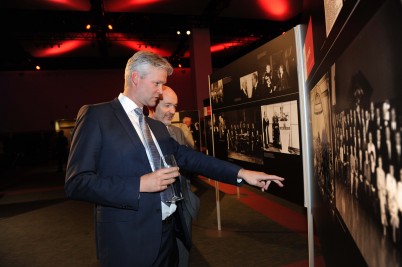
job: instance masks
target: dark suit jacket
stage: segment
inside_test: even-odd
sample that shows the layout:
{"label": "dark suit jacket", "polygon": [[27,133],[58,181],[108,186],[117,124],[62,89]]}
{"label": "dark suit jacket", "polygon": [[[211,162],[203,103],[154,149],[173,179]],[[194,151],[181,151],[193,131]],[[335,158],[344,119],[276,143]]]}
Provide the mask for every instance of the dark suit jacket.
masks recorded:
{"label": "dark suit jacket", "polygon": [[[144,147],[128,116],[117,98],[110,102],[83,106],[79,111],[75,127],[72,134],[70,155],[66,173],[65,191],[68,198],[95,203],[96,236],[98,257],[102,266],[122,267],[127,266],[149,266],[154,262],[160,246],[162,226],[161,217],[161,201],[159,192],[153,193],[140,193],[140,176],[152,172]],[[237,175],[240,167],[227,162],[212,158],[181,145],[171,138],[165,126],[160,122],[147,118],[148,123],[158,142],[164,154],[174,154],[180,168],[187,169],[229,184],[237,184]]]}

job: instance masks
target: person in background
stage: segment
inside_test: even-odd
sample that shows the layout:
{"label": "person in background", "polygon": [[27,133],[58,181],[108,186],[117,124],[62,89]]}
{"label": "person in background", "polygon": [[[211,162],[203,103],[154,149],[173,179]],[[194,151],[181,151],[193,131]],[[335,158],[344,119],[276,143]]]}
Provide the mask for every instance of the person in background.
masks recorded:
{"label": "person in background", "polygon": [[[162,197],[167,188],[172,185],[179,189],[174,183],[180,174],[178,169],[184,169],[224,183],[240,186],[245,182],[266,192],[272,182],[282,187],[284,178],[262,172],[245,169],[235,164],[212,157],[179,144],[170,135],[164,124],[143,115],[142,110],[144,106],[155,106],[169,75],[173,74],[173,67],[166,59],[157,54],[143,50],[135,53],[127,62],[124,75],[124,90],[116,98],[109,102],[83,106],[79,111],[71,137],[71,148],[68,161],[64,186],[67,198],[94,203],[95,226],[97,255],[101,267],[143,267],[147,266],[176,267],[179,261],[176,237],[185,235],[176,203],[166,203]],[[162,155],[174,154],[178,167],[157,168]],[[189,237],[183,239],[189,245]]]}
{"label": "person in background", "polygon": [[276,81],[276,87],[275,85],[276,90],[281,91],[289,88],[289,83],[287,75],[287,73],[284,68],[284,65],[282,64],[280,64],[278,69]]}
{"label": "person in background", "polygon": [[267,64],[265,68],[265,71],[263,75],[262,82],[264,86],[263,94],[265,97],[269,94],[272,94],[273,92],[274,86],[274,82],[273,78],[274,78],[272,69],[270,64]]}
{"label": "person in background", "polygon": [[[162,122],[167,128],[172,138],[176,140],[179,144],[191,147],[192,144],[188,144],[180,127],[172,125],[173,116],[175,115],[178,103],[178,98],[176,93],[170,87],[163,85],[160,98],[155,107],[148,107],[149,111],[149,117]],[[192,220],[196,218],[198,213],[200,202],[199,198],[191,191],[191,179],[193,175],[192,173],[181,170],[180,180],[181,190],[185,200],[178,203],[178,211],[183,213],[184,224],[191,240],[192,232]],[[189,258],[189,251],[191,247],[186,247],[184,243],[178,238],[176,238],[179,251],[179,267],[183,267],[188,266]]]}
{"label": "person in background", "polygon": [[266,111],[264,111],[263,122],[263,129],[264,145],[264,149],[268,149],[270,141],[269,136],[269,126],[270,122]]}
{"label": "person in background", "polygon": [[256,99],[260,99],[263,94],[263,87],[261,87],[261,83],[259,83],[258,74],[259,73],[256,72],[252,73],[252,80],[251,78],[252,84],[252,91],[251,98]]}
{"label": "person in background", "polygon": [[182,120],[182,124],[180,124],[180,128],[181,128],[184,134],[185,140],[186,138],[186,142],[191,148],[195,149],[197,148],[196,143],[193,136],[193,132],[191,127],[192,123],[192,118],[187,116],[184,116]]}
{"label": "person in background", "polygon": [[387,202],[386,175],[383,168],[382,163],[382,157],[380,154],[378,157],[378,166],[376,170],[377,192],[379,201],[380,215],[380,219],[383,229],[383,236],[386,236],[387,232],[388,223],[386,210]]}

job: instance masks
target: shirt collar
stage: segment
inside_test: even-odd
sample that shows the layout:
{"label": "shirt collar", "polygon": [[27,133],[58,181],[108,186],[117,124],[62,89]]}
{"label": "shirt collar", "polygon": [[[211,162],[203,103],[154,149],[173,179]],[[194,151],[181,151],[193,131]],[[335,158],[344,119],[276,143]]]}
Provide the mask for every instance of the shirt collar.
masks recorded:
{"label": "shirt collar", "polygon": [[133,101],[122,93],[120,93],[118,97],[118,99],[122,105],[126,113],[131,113],[135,108],[139,108]]}

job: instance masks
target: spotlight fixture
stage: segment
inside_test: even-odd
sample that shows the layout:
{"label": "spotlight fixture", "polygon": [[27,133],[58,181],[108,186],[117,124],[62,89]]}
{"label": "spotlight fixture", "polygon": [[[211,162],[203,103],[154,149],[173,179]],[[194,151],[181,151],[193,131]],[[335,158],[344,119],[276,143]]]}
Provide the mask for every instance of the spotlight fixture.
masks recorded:
{"label": "spotlight fixture", "polygon": [[181,35],[181,32],[179,30],[175,33],[177,33],[177,35]]}
{"label": "spotlight fixture", "polygon": [[91,29],[91,25],[89,24],[87,24],[86,27],[87,30],[90,30]]}
{"label": "spotlight fixture", "polygon": [[42,69],[41,68],[39,65],[36,65],[35,69],[38,70]]}
{"label": "spotlight fixture", "polygon": [[191,33],[190,29],[189,31],[188,29],[186,32],[187,35],[190,35]]}
{"label": "spotlight fixture", "polygon": [[109,25],[107,26],[109,30],[113,30],[113,26],[111,24],[107,24]]}

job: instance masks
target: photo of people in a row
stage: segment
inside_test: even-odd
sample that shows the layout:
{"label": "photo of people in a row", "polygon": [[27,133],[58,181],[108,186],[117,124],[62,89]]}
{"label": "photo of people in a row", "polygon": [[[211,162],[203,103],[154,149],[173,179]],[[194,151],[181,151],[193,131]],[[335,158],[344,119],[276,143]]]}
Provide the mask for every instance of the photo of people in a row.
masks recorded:
{"label": "photo of people in a row", "polygon": [[227,151],[227,157],[232,159],[254,163],[262,165],[263,164],[262,153],[262,147],[261,116],[259,108],[246,108],[248,109],[243,109],[213,114],[215,119],[214,128],[214,138],[217,149],[216,150],[223,151],[221,150]]}
{"label": "photo of people in a row", "polygon": [[[363,72],[359,71],[350,77],[350,88],[346,98],[342,99],[338,106],[339,107],[333,115],[334,152],[335,194],[336,207],[352,235],[360,250],[364,252],[377,248],[382,254],[364,254],[369,262],[374,262],[389,256],[388,262],[398,262],[401,255],[398,251],[402,246],[402,233],[401,229],[402,213],[402,152],[401,148],[402,114],[400,107],[400,100],[394,98],[375,101],[372,97],[373,89]],[[393,263],[388,266],[395,266]]]}
{"label": "photo of people in a row", "polygon": [[[334,65],[331,71],[324,75],[310,92],[310,108],[313,144],[313,149],[312,153],[315,187],[318,191],[314,192],[316,201],[323,200],[330,209],[332,216],[338,211],[356,243],[370,262],[376,262],[386,254],[391,250],[398,251],[402,244],[402,232],[399,227],[402,219],[402,153],[401,146],[402,114],[398,110],[397,101],[392,101],[388,99],[376,103],[370,99],[372,89],[365,77],[360,71],[351,77],[350,92],[346,93],[347,97],[332,102],[335,69]],[[365,253],[375,247],[385,253],[381,255]],[[399,255],[391,253],[395,256],[387,262],[398,262]],[[346,108],[336,109],[341,105]],[[331,106],[331,102],[339,105]],[[319,206],[317,201],[315,206]]]}
{"label": "photo of people in a row", "polygon": [[[400,63],[402,42],[400,27],[388,34],[388,29],[394,25],[399,25],[401,20],[401,1],[385,1],[377,12],[353,39],[335,62],[334,78],[331,77],[331,103],[333,107],[332,120],[333,152],[333,163],[335,190],[335,199],[337,215],[344,223],[344,227],[350,234],[368,266],[402,266],[402,172],[401,168],[402,96],[401,92],[402,76],[402,67]],[[375,41],[372,36],[382,36]]]}
{"label": "photo of people in a row", "polygon": [[336,116],[336,147],[339,157],[336,158],[336,171],[344,184],[349,190],[350,195],[357,199],[375,218],[376,222],[381,224],[383,236],[390,235],[394,244],[401,243],[400,221],[402,220],[402,174],[401,127],[397,112],[397,106],[387,100],[380,103],[371,102],[369,110],[357,105],[355,108],[343,111]]}

